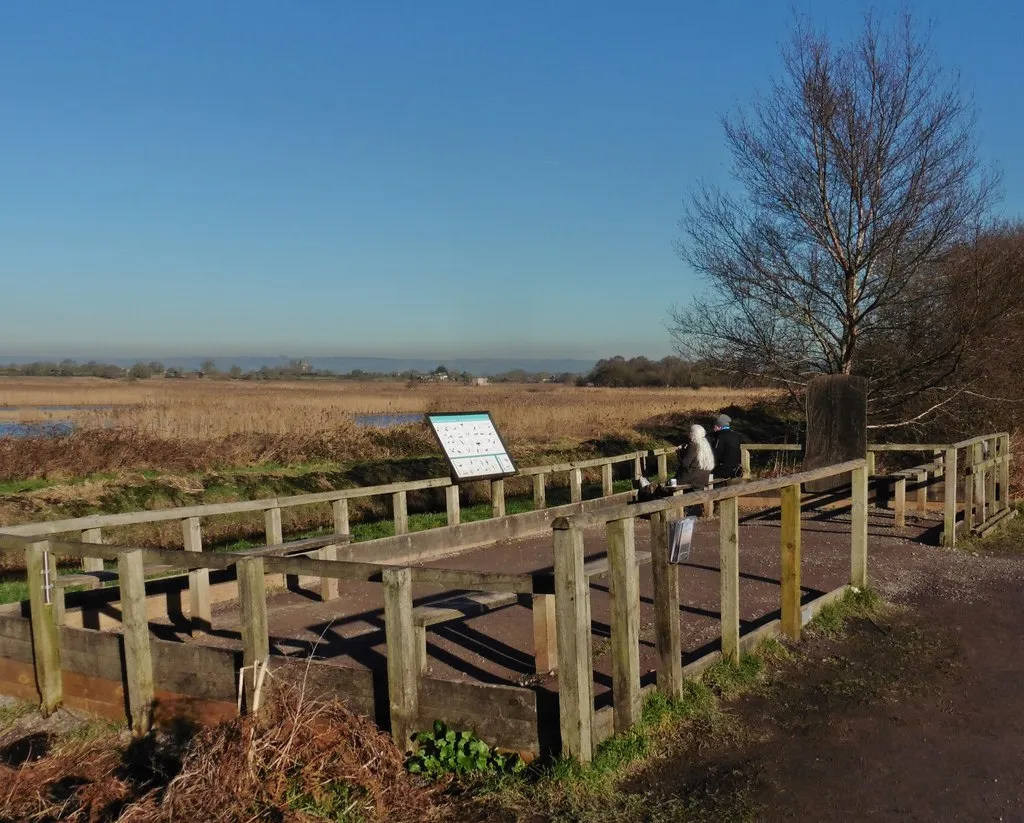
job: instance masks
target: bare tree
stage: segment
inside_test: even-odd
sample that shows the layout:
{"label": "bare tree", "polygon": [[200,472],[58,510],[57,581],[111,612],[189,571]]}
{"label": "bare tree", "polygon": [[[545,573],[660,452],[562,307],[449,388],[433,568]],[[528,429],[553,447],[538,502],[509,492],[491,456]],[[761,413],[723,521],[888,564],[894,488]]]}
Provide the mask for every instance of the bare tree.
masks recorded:
{"label": "bare tree", "polygon": [[[960,93],[958,80],[938,67],[926,38],[919,37],[908,15],[884,32],[870,15],[855,40],[841,45],[799,23],[783,56],[783,73],[767,95],[723,122],[741,197],[707,185],[698,188],[681,223],[680,255],[703,275],[710,289],[688,308],[673,308],[671,330],[679,354],[712,362],[721,368],[769,377],[797,390],[814,374],[865,374],[873,378],[870,399],[877,414],[892,414],[909,395],[940,387],[957,366],[965,338],[950,334],[943,318],[955,280],[938,273],[935,266],[951,249],[971,242],[995,197],[998,176],[981,168],[977,155],[973,106]],[[896,351],[894,340],[915,340],[918,344]]]}

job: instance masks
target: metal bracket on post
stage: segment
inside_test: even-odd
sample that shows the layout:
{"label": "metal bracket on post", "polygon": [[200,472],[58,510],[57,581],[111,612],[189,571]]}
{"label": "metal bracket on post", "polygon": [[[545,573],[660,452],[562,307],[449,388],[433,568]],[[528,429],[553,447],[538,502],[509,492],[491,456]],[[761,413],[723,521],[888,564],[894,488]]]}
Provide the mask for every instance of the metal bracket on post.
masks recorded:
{"label": "metal bracket on post", "polygon": [[44,601],[45,605],[52,605],[52,594],[54,585],[51,579],[50,568],[50,553],[48,549],[43,551],[43,561],[41,573],[43,579],[43,583],[42,587],[43,591]]}

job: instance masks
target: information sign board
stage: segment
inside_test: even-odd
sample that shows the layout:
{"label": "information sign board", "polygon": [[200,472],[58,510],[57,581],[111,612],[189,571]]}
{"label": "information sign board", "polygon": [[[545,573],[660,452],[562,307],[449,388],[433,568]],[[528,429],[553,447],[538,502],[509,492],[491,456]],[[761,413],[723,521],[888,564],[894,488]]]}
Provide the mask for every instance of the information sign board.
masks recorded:
{"label": "information sign board", "polygon": [[427,419],[447,458],[455,481],[495,479],[515,474],[516,470],[508,451],[488,412],[465,412],[455,413],[428,414]]}
{"label": "information sign board", "polygon": [[691,516],[669,522],[669,562],[673,564],[682,564],[690,557],[693,531],[696,518]]}

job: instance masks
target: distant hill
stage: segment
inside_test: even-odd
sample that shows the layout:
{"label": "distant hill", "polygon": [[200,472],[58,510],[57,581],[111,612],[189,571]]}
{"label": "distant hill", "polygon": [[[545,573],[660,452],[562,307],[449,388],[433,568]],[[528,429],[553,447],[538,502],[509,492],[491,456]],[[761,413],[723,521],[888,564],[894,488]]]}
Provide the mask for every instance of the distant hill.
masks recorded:
{"label": "distant hill", "polygon": [[[462,358],[440,359],[367,357],[304,357],[300,355],[264,356],[251,355],[231,357],[217,356],[207,357],[141,356],[135,357],[78,356],[71,358],[78,363],[93,361],[128,367],[138,362],[158,361],[167,367],[189,370],[197,369],[204,360],[213,358],[219,370],[226,371],[235,364],[245,371],[257,370],[263,367],[284,367],[293,359],[303,359],[314,369],[325,369],[342,375],[356,370],[377,373],[398,373],[415,370],[424,373],[432,371],[439,365],[455,370],[482,376],[491,376],[519,369],[532,373],[543,372],[584,374],[592,369],[597,360],[528,358]],[[22,364],[40,361],[59,362],[62,358],[38,356],[7,356],[0,353],[0,364]]]}

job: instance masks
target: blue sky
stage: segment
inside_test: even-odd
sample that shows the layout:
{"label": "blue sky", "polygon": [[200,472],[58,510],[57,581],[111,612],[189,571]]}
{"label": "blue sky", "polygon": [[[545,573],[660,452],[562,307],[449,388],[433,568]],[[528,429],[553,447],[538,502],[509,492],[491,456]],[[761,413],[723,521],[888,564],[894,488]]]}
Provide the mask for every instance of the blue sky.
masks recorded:
{"label": "blue sky", "polygon": [[[699,177],[726,184],[729,170],[718,115],[751,98],[778,68],[778,49],[797,11],[838,34],[857,27],[865,4],[858,2],[537,2],[259,2],[12,2],[0,3],[0,353],[259,353],[432,356],[592,356],[670,353],[665,317],[671,304],[688,302],[701,285],[672,249],[686,193]],[[934,1],[916,9],[935,23],[934,44],[943,64],[957,68],[979,107],[983,155],[1004,171],[1005,215],[1024,214],[1020,64],[1024,3]]]}

